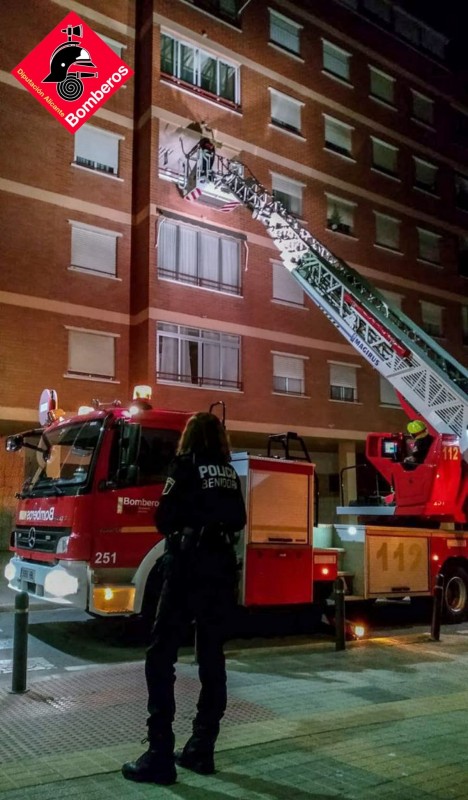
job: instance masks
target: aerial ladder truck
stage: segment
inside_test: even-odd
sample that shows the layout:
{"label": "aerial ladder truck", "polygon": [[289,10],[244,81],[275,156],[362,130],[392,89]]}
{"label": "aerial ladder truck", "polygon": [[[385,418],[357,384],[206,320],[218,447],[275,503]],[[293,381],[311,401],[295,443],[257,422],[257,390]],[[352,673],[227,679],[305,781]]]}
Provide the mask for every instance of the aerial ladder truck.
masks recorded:
{"label": "aerial ladder truck", "polygon": [[431,595],[438,572],[444,572],[446,616],[452,621],[468,616],[468,371],[361,275],[333,253],[304,227],[248,170],[245,165],[211,152],[208,156],[200,146],[192,149],[185,159],[179,187],[184,197],[197,197],[211,188],[227,198],[236,199],[263,225],[279,251],[283,264],[309,297],[352,346],[393,386],[404,410],[410,419],[423,418],[432,436],[432,443],[424,463],[410,471],[404,466],[409,438],[401,433],[371,433],[366,440],[366,459],[388,483],[388,491],[372,505],[343,505],[336,510],[338,514],[354,514],[358,524],[335,525],[335,542],[343,552],[343,576],[349,576],[348,596],[370,599],[384,595],[394,597]]}

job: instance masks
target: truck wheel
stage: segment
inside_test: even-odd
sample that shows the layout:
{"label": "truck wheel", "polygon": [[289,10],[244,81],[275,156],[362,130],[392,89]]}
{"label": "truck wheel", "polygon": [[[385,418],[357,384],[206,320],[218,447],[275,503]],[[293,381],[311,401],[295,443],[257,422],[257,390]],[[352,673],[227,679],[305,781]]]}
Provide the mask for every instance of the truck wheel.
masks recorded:
{"label": "truck wheel", "polygon": [[452,566],[445,571],[444,576],[443,615],[446,622],[452,624],[464,621],[468,616],[468,574],[465,569],[459,566]]}

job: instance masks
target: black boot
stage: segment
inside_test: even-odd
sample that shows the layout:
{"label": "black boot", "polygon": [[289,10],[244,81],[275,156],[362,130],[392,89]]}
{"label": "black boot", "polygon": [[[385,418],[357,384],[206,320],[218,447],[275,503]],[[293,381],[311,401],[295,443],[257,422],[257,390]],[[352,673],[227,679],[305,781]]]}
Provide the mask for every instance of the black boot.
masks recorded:
{"label": "black boot", "polygon": [[209,733],[205,730],[194,728],[194,732],[182,750],[177,750],[174,755],[176,763],[180,766],[189,769],[194,772],[204,775],[209,775],[215,773],[214,754],[214,750],[217,734]]}
{"label": "black boot", "polygon": [[174,741],[172,735],[169,742],[168,737],[162,738],[150,739],[149,744],[149,749],[133,762],[127,762],[122,765],[122,774],[124,778],[138,782],[142,782],[153,783],[161,785],[170,785],[176,782],[177,778],[173,751]]}

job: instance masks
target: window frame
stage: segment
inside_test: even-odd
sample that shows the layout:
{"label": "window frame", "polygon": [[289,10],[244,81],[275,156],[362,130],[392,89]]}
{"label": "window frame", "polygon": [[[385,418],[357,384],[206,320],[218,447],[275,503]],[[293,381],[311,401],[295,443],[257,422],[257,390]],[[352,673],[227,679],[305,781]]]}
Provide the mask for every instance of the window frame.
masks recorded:
{"label": "window frame", "polygon": [[[221,388],[226,391],[242,391],[241,372],[241,339],[240,335],[213,330],[159,321],[156,326],[156,377],[158,382],[166,384],[173,384],[190,388],[207,388],[211,390],[215,387]],[[173,340],[177,342],[176,350],[177,372],[170,372],[161,370],[162,342],[163,338]],[[219,341],[219,375],[217,380],[209,377],[205,373],[204,365],[205,353],[204,346],[212,345]],[[228,350],[234,350],[237,355],[237,363],[236,367],[237,379],[233,380],[223,377],[226,355]],[[182,373],[182,369],[184,357],[193,371],[189,374]],[[187,353],[183,353],[181,349],[181,343],[188,343]],[[236,347],[232,347],[234,340],[236,340]]]}
{"label": "window frame", "polygon": [[[305,293],[301,285],[292,276],[281,260],[276,260],[271,260],[272,268],[272,298],[273,302],[285,304],[297,308],[305,308]],[[279,296],[275,292],[275,286],[277,292],[286,287],[285,295],[291,288],[291,293],[289,297],[285,296]],[[296,295],[297,300],[293,299]]]}
{"label": "window frame", "polygon": [[[324,149],[347,158],[354,161],[352,149],[353,151],[352,135],[354,130],[354,127],[325,113],[323,115],[324,121]],[[349,138],[349,146],[347,147],[341,146],[327,138],[327,131],[329,134],[334,126],[339,131],[340,128],[348,135],[343,138]]]}
{"label": "window frame", "polygon": [[[329,400],[337,402],[358,403],[358,391],[357,372],[359,365],[352,364],[328,360],[329,372]],[[343,382],[337,383],[333,382],[333,372],[337,373],[342,372],[342,375],[352,375],[353,380],[350,378],[345,378]]]}
{"label": "window frame", "polygon": [[[327,204],[327,230],[343,234],[349,236],[354,236],[354,228],[355,220],[354,216],[357,203],[339,197],[325,192]],[[346,221],[339,221],[343,214]],[[335,212],[335,208],[337,218],[334,222]]]}
{"label": "window frame", "polygon": [[[400,252],[401,224],[401,220],[384,213],[374,210],[375,224],[375,245],[387,249],[398,252]],[[395,228],[393,229],[397,232],[396,239],[396,243],[391,243],[383,241],[379,239],[379,222],[395,223]]]}
{"label": "window frame", "polygon": [[[369,97],[394,109],[396,108],[395,103],[395,89],[396,79],[373,65],[369,64]],[[379,94],[372,89],[373,83],[373,76],[377,76],[384,79],[388,82],[388,86],[391,86],[391,99],[383,95]]]}
{"label": "window frame", "polygon": [[[120,280],[118,276],[118,240],[124,236],[121,232],[102,228],[95,226],[76,220],[69,220],[70,230],[70,264],[68,268],[73,271],[85,273],[86,274],[109,279]],[[74,242],[74,232],[80,230],[85,234],[108,237],[114,240],[114,258],[113,271],[109,271],[105,269],[100,269],[95,266],[87,266],[83,264],[74,263]]]}
{"label": "window frame", "polygon": [[[306,397],[305,386],[305,362],[309,357],[294,354],[276,351],[272,351],[272,390],[274,394],[278,394],[286,396]],[[292,375],[280,374],[276,371],[281,359],[285,362],[289,360],[291,367],[293,363],[301,364],[301,375]],[[299,390],[295,389],[289,389],[289,383],[295,381],[300,385]],[[284,388],[282,388],[275,383],[278,381],[284,381]],[[290,371],[293,372],[292,368]]]}
{"label": "window frame", "polygon": [[[74,139],[74,159],[72,163],[76,166],[107,177],[119,178],[120,168],[120,141],[124,139],[123,136],[104,129],[92,124],[86,123],[76,133]],[[112,164],[106,164],[80,156],[78,152],[82,139],[83,135],[107,138],[110,141],[114,140],[116,147],[116,153],[113,154]],[[115,172],[113,167],[115,163]]]}
{"label": "window frame", "polygon": [[[435,338],[444,338],[444,313],[445,309],[444,307],[429,301],[420,300],[421,316],[421,325],[423,329],[429,335]],[[432,316],[431,310],[435,312],[435,316],[438,318],[436,322],[427,318]],[[425,318],[425,310],[429,312],[428,317]]]}
{"label": "window frame", "polygon": [[[351,62],[352,54],[340,47],[334,44],[321,36],[322,46],[322,72],[327,75],[339,80],[349,86],[353,86],[350,79],[351,69]],[[329,63],[327,64],[328,59],[334,60],[345,65],[343,72],[331,69]],[[327,52],[327,48],[332,52]],[[344,59],[341,58],[342,55]]]}
{"label": "window frame", "polygon": [[[210,228],[195,225],[170,216],[162,216],[157,224],[157,251],[156,256],[158,278],[215,292],[228,294],[232,296],[242,296],[243,255],[242,240],[238,237]],[[201,238],[204,234],[217,237],[218,251],[218,280],[214,281],[203,275],[202,248]],[[192,275],[188,273],[182,273],[180,269],[180,261],[178,256],[181,246],[182,231],[189,232],[195,235],[196,239],[196,272]],[[163,244],[162,237],[169,224],[176,227],[176,237],[174,259],[175,269],[160,264],[160,254]],[[228,242],[231,247],[234,243],[237,248],[237,280],[235,284],[222,281],[224,269],[229,269],[223,261],[223,242]]]}
{"label": "window frame", "polygon": [[[434,129],[434,100],[412,88],[410,89],[411,95],[411,120]],[[423,105],[426,104],[426,107],[431,109],[428,120],[425,114],[420,115],[416,113],[418,109],[417,100],[423,101]]]}
{"label": "window frame", "polygon": [[[160,72],[161,80],[174,84],[194,93],[199,94],[207,99],[214,99],[218,103],[236,109],[240,109],[240,93],[241,89],[240,70],[240,65],[235,62],[220,56],[213,52],[204,49],[188,39],[182,38],[161,27],[160,38]],[[202,58],[216,63],[216,91],[214,92],[202,86],[203,74]],[[233,71],[234,84],[233,99],[220,92],[221,82],[220,71],[221,65]],[[165,70],[164,57],[164,38],[172,41],[171,71]],[[184,64],[183,59],[183,48],[193,53],[188,60],[187,71],[192,70],[194,81],[187,80],[183,75]]]}
{"label": "window frame", "polygon": [[[433,195],[437,195],[437,181],[439,170],[438,166],[419,157],[420,156],[413,155],[414,171],[413,188],[426,192]],[[433,183],[427,183],[419,179],[418,178],[418,167],[429,168],[433,173]]]}
{"label": "window frame", "polygon": [[[399,180],[398,171],[399,148],[374,136],[371,136],[372,156],[372,170],[388,177]],[[395,164],[394,169],[388,168],[384,165],[378,164],[376,160],[377,151],[376,146],[387,150],[388,151],[393,153]]]}
{"label": "window frame", "polygon": [[[78,379],[111,382],[116,383],[117,363],[116,340],[120,338],[120,334],[104,331],[89,329],[66,325],[65,329],[68,333],[68,347],[67,370],[64,374],[64,377]],[[112,353],[112,368],[106,373],[94,373],[84,369],[78,370],[70,368],[72,363],[71,352],[73,334],[84,336],[97,337],[104,337],[113,342]],[[95,345],[90,349],[95,350]]]}
{"label": "window frame", "polygon": [[[441,258],[441,248],[442,236],[426,229],[417,226],[418,244],[418,260],[419,260],[437,267],[442,267]],[[426,244],[430,249],[430,241],[434,246],[437,242],[437,260],[429,257],[422,252],[424,249],[424,237],[426,237]]]}
{"label": "window frame", "polygon": [[[303,203],[304,199],[303,195],[306,184],[279,173],[271,171],[272,193],[273,197],[279,200],[285,207],[288,212],[294,217],[301,218],[303,211]],[[296,189],[297,191],[289,191],[289,189]],[[275,187],[275,183],[280,185]],[[282,183],[283,188],[280,187]]]}
{"label": "window frame", "polygon": [[[303,28],[302,24],[296,22],[290,18],[273,9],[268,6],[269,16],[269,43],[280,49],[284,52],[290,55],[301,58],[301,37],[300,33]],[[280,23],[277,27],[281,28],[281,23],[284,30],[287,31],[287,26],[294,30],[290,32],[290,34],[293,40],[295,30],[297,34],[297,49],[290,47],[279,41],[272,36],[274,25],[273,27],[274,17]]]}
{"label": "window frame", "polygon": [[[302,108],[304,107],[305,103],[285,94],[272,87],[269,87],[270,99],[270,120],[271,124],[285,131],[301,136],[302,126]],[[298,125],[294,126],[293,124],[274,116],[273,102],[275,97],[280,100],[288,104],[297,111],[298,119]]]}

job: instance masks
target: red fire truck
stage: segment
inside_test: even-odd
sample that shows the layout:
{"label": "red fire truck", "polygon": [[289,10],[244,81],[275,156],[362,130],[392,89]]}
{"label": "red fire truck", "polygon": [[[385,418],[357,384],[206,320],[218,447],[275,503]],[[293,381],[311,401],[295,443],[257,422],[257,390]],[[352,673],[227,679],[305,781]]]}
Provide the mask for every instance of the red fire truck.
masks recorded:
{"label": "red fire truck", "polygon": [[[195,147],[189,152],[180,181],[181,194],[200,198],[206,191],[241,203],[263,224],[279,250],[284,265],[337,329],[394,387],[409,418],[424,418],[434,439],[424,463],[410,472],[404,462],[408,440],[402,433],[371,434],[367,441],[367,459],[389,484],[385,493],[362,505],[341,505],[337,514],[352,514],[356,524],[335,524],[333,532],[314,525],[314,468],[310,461],[236,454],[233,459],[243,482],[249,521],[239,541],[239,559],[242,569],[240,602],[248,607],[310,603],[327,596],[338,573],[346,579],[348,600],[431,596],[438,572],[445,576],[444,604],[448,619],[464,619],[468,614],[468,371],[361,276],[316,239],[241,164],[216,156],[209,176]],[[152,580],[164,543],[156,543],[153,516],[167,465],[187,414],[150,409],[143,399],[128,409],[115,404],[103,408],[85,409],[86,413],[7,440],[7,449],[34,448],[35,470],[22,489],[12,547],[14,554],[5,573],[11,587],[51,600],[63,600],[100,615],[140,613],[151,596]],[[45,407],[56,404],[53,395],[45,400]]]}

